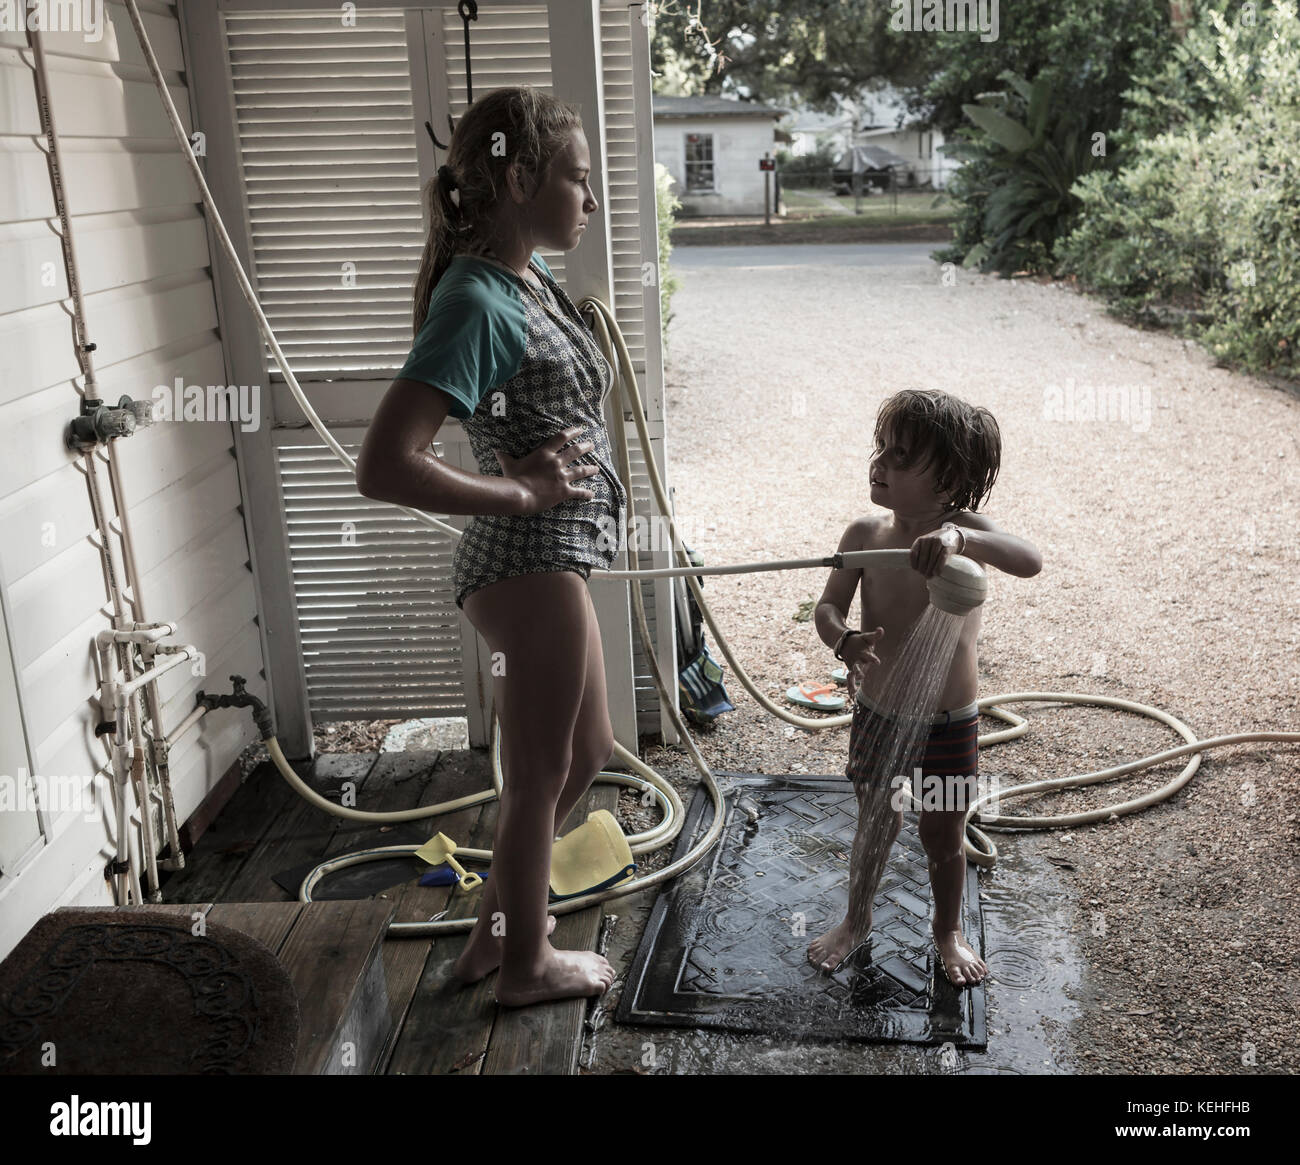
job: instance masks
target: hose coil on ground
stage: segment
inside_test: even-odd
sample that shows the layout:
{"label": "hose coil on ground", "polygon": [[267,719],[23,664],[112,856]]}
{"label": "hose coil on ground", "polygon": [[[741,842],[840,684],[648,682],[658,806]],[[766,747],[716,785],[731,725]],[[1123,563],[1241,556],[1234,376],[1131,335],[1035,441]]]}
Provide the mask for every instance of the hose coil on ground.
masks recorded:
{"label": "hose coil on ground", "polygon": [[[986,869],[995,863],[997,852],[988,836],[971,823],[978,812],[982,826],[992,829],[1055,829],[1109,819],[1140,810],[1174,795],[1196,773],[1202,751],[1250,741],[1300,742],[1300,732],[1242,733],[1200,740],[1178,719],[1156,708],[1116,698],[1075,693],[1019,692],[980,699],[980,710],[1012,727],[979,737],[982,747],[1015,738],[1028,731],[1028,722],[1000,705],[1028,701],[1092,704],[1138,712],[1168,725],[1185,738],[1185,745],[1106,770],[1001,789],[980,798],[968,808],[964,850],[970,859]],[[194,155],[151,46],[135,0],[124,0],[148,67],[179,146],[198,187],[214,233],[235,274],[237,283],[298,405],[328,448],[355,474],[356,464],[316,415],[287,362],[244,271]],[[683,721],[654,650],[638,582],[630,590],[639,632],[664,703],[711,798],[714,816],[708,829],[683,857],[663,869],[606,891],[552,904],[551,913],[566,913],[652,887],[688,869],[712,847],[722,831],[724,806],[721,791]],[[1079,814],[1020,818],[981,812],[983,805],[1046,791],[1101,782],[1184,756],[1191,759],[1176,779],[1142,797]],[[615,370],[631,411],[657,506],[670,524],[681,566],[687,567],[664,486],[656,467],[630,353],[608,305],[589,296],[577,306],[593,311],[593,331]],[[392,813],[367,813],[332,803],[306,785],[290,766],[273,736],[267,746],[278,770],[297,792],[322,809],[352,820],[388,823],[437,816],[495,798],[501,792],[500,733],[494,717],[492,755],[493,789],[437,805]],[[628,839],[635,855],[672,843],[682,828],[684,806],[670,783],[619,745],[614,754],[633,774],[602,772],[597,779],[652,794],[665,813],[658,826]],[[733,654],[702,593],[696,574],[724,572],[719,568],[695,568],[685,576],[718,647],[744,687],[768,713],[809,732],[848,724],[849,715],[813,719],[790,713],[761,692]],[[329,872],[362,862],[411,852],[420,847],[398,846],[363,851],[321,863],[304,879],[299,899],[310,902],[310,890]],[[388,933],[397,936],[434,935],[470,929],[474,918],[416,923],[393,923]],[[460,532],[420,511],[398,507],[416,519],[455,538]],[[631,478],[622,423],[613,425],[625,482]],[[457,849],[457,856],[490,861],[490,851]],[[630,580],[654,576],[655,572],[610,572],[610,577]],[[757,570],[787,567],[770,564],[750,564]]]}

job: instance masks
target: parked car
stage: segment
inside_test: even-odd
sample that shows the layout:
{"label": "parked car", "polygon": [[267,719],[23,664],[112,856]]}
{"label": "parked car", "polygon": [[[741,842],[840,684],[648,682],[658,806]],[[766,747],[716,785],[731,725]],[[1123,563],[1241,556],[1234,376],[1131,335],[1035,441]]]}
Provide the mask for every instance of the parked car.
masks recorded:
{"label": "parked car", "polygon": [[856,170],[861,176],[861,187],[864,193],[869,193],[872,187],[883,191],[890,188],[893,173],[907,165],[906,160],[894,153],[881,147],[869,146],[857,146],[836,156],[833,162],[831,176],[833,190],[837,194],[851,194],[853,190],[853,176]]}

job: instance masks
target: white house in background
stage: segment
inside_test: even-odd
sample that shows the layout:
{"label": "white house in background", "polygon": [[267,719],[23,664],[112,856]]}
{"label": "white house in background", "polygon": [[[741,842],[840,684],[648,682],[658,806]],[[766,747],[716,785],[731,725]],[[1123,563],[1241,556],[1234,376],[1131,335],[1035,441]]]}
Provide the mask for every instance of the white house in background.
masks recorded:
{"label": "white house in background", "polygon": [[935,189],[944,189],[951,175],[961,166],[944,154],[944,134],[938,130],[924,128],[920,118],[909,115],[899,94],[890,86],[884,86],[879,91],[866,95],[860,103],[854,145],[883,147],[908,161],[906,172],[899,174],[899,183],[911,186],[931,185]]}
{"label": "white house in background", "polygon": [[792,137],[789,149],[792,156],[801,157],[814,152],[822,145],[829,145],[837,153],[847,149],[852,131],[852,116],[846,111],[831,114],[812,111],[795,110],[781,127]]}
{"label": "white house in background", "polygon": [[932,185],[941,190],[960,164],[943,153],[944,137],[941,131],[922,128],[920,119],[909,115],[899,94],[889,85],[876,92],[865,94],[855,108],[845,102],[840,112],[833,114],[795,110],[782,126],[792,137],[791,153],[797,156],[814,152],[820,143],[829,142],[837,153],[847,150],[850,145],[880,147],[907,160],[899,175],[900,184],[906,186]]}
{"label": "white house in background", "polygon": [[666,166],[674,181],[674,194],[682,201],[681,216],[729,215],[760,215],[764,213],[765,178],[758,161],[788,141],[788,135],[777,131],[776,122],[786,113],[784,109],[717,96],[674,97],[654,95],[653,104],[655,160]]}

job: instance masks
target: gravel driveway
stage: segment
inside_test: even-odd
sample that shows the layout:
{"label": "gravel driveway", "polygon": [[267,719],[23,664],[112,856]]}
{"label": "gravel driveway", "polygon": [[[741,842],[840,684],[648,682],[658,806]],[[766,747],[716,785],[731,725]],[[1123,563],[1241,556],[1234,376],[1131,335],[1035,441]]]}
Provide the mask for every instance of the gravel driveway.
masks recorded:
{"label": "gravel driveway", "polygon": [[[1042,550],[1043,572],[1026,580],[992,571],[980,642],[981,696],[1036,690],[1099,693],[1154,705],[1178,716],[1200,737],[1256,730],[1300,730],[1300,410],[1294,393],[1218,367],[1196,344],[1118,324],[1095,303],[1060,286],[939,270],[916,247],[688,249],[672,255],[685,284],[675,298],[668,377],[668,452],[679,512],[707,562],[830,554],[848,521],[870,509],[865,473],[876,407],[897,389],[940,387],[994,412],[1004,437],[1003,467],[984,512]],[[1068,1036],[1079,1062],[1099,1072],[1279,1073],[1300,1070],[1296,944],[1300,746],[1255,742],[1208,752],[1190,783],[1162,805],[1091,828],[992,835],[1002,851],[1046,856],[1073,887],[1074,928],[1090,968]],[[741,658],[771,697],[803,678],[826,677],[835,661],[795,611],[823,587],[821,571],[706,579],[706,593]],[[981,772],[999,772],[1004,785],[1107,768],[1178,744],[1169,728],[1116,710],[1024,702],[1011,707],[1033,725],[1026,737],[981,751]],[[699,737],[714,768],[754,772],[840,772],[848,729],[807,736],[764,714],[729,672],[726,684],[737,709]],[[1178,760],[1118,782],[1004,805],[1004,812],[1054,814],[1122,801],[1174,779],[1186,762]],[[1090,420],[1080,410],[1088,389],[1110,402],[1110,419]],[[687,774],[681,753],[651,749],[649,763]],[[997,996],[997,954],[988,959]]]}

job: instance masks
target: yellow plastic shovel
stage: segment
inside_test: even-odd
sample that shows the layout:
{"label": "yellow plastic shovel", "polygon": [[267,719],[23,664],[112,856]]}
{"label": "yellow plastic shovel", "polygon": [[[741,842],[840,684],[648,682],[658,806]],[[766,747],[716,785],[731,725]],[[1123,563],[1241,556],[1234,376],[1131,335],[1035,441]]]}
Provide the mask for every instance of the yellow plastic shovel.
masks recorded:
{"label": "yellow plastic shovel", "polygon": [[448,864],[459,877],[459,885],[462,890],[471,890],[482,884],[482,877],[475,873],[467,872],[453,856],[457,850],[456,843],[440,831],[416,851],[416,855],[434,866]]}

